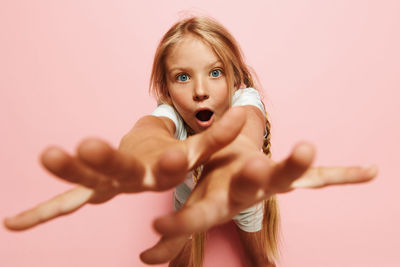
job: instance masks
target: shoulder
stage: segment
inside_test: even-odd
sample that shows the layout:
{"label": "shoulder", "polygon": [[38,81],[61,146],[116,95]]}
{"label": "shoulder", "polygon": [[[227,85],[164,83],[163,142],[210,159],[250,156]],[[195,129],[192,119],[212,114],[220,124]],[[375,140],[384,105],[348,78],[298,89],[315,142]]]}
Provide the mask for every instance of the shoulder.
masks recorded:
{"label": "shoulder", "polygon": [[183,140],[187,138],[187,134],[186,130],[184,126],[183,120],[177,111],[171,106],[167,104],[161,104],[157,106],[157,107],[152,113],[151,115],[159,117],[166,117],[170,119],[174,123],[176,128],[174,137],[179,140]]}
{"label": "shoulder", "polygon": [[236,90],[233,96],[232,101],[232,106],[242,106],[249,105],[254,106],[258,108],[262,111],[263,115],[265,113],[265,109],[263,104],[259,93],[256,89],[252,88],[242,88],[244,89],[240,89]]}

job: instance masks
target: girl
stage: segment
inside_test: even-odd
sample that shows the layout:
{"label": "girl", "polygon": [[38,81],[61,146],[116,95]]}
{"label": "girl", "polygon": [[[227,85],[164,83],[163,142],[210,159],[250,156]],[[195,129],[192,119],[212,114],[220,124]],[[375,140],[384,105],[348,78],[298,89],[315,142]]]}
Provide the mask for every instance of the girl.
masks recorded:
{"label": "girl", "polygon": [[5,220],[6,227],[13,230],[23,230],[62,215],[71,213],[87,203],[102,203],[121,193],[134,193],[148,190],[161,191],[177,186],[174,195],[174,206],[179,211],[155,220],[154,227],[162,236],[159,242],[140,256],[145,263],[153,264],[171,261],[170,266],[201,266],[204,231],[215,225],[234,219],[250,266],[274,266],[277,255],[277,236],[278,212],[274,195],[300,187],[322,187],[327,185],[368,181],[376,175],[376,168],[310,168],[314,153],[313,146],[303,143],[296,145],[286,160],[276,163],[269,158],[270,132],[263,105],[256,90],[253,77],[244,63],[239,49],[233,37],[219,24],[208,18],[190,18],[177,23],[165,34],[156,52],[151,79],[151,88],[160,104],[152,115],[141,118],[129,133],[124,136],[118,149],[113,148],[103,141],[95,139],[84,140],[78,147],[76,155],[70,156],[58,147],[51,147],[44,151],[42,158],[43,165],[56,176],[79,185],[75,188],[14,217]]}
{"label": "girl", "polygon": [[[191,135],[201,132],[221,117],[230,106],[249,106],[249,111],[255,115],[248,127],[253,134],[249,135],[242,133],[241,137],[247,136],[249,144],[243,142],[242,146],[251,151],[260,150],[262,145],[265,154],[269,155],[269,123],[266,119],[264,107],[256,90],[252,89],[255,85],[254,80],[243,60],[237,44],[227,30],[213,20],[205,18],[191,18],[180,22],[173,26],[164,36],[156,52],[151,79],[151,88],[159,103],[164,103],[157,108],[153,115],[168,117],[175,123],[175,137],[181,140],[186,139],[187,135]],[[277,237],[278,214],[276,198],[272,196],[266,203],[261,202],[240,212],[234,219],[251,266],[266,266],[274,261],[277,255]],[[172,265],[181,266],[188,266],[189,254],[193,246],[194,266],[201,266],[204,240],[204,234],[196,234],[192,245],[192,241],[188,239],[182,252]],[[179,210],[184,204],[200,176],[199,167],[194,174],[190,173],[188,178],[176,188],[174,195],[175,209]],[[265,137],[263,138],[263,128]]]}

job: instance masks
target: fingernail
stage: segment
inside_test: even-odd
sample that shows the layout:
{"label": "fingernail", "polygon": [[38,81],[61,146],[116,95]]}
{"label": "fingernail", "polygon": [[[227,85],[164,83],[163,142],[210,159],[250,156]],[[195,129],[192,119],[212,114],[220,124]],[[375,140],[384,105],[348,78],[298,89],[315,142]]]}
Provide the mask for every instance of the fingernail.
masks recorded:
{"label": "fingernail", "polygon": [[376,165],[372,165],[367,167],[366,167],[368,176],[373,177],[375,177],[377,175],[378,171],[378,167]]}

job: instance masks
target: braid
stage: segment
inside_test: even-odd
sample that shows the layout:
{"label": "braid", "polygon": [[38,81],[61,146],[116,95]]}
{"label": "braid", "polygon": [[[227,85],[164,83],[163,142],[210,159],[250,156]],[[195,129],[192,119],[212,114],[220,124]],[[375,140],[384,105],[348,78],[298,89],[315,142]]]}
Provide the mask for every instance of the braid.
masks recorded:
{"label": "braid", "polygon": [[271,153],[270,149],[271,145],[270,141],[271,137],[270,128],[271,127],[270,122],[269,122],[267,113],[265,114],[266,132],[266,136],[264,138],[263,145],[262,149],[264,153],[265,154],[269,157],[271,157]]}

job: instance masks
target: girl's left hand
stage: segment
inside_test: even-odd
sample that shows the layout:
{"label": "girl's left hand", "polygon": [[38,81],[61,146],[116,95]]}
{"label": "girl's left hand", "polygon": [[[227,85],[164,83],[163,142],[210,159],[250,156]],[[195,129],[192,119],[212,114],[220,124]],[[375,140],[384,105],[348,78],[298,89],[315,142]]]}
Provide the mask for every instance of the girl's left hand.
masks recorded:
{"label": "girl's left hand", "polygon": [[212,227],[229,221],[242,210],[275,194],[288,192],[298,188],[321,188],[326,186],[367,182],[375,177],[377,172],[377,167],[364,168],[358,167],[324,167],[310,168],[315,154],[312,144],[302,143],[296,145],[290,155],[284,160],[278,163],[273,161],[261,152],[249,149],[247,139],[238,137],[231,145],[217,153],[205,164],[201,179],[181,210],[157,219],[154,224],[155,229],[163,236],[159,242],[140,256],[145,263],[160,263],[169,261],[177,255],[191,233],[205,231]]}

